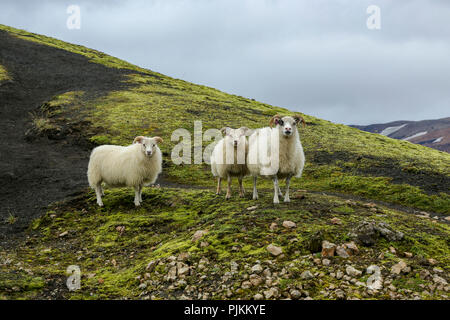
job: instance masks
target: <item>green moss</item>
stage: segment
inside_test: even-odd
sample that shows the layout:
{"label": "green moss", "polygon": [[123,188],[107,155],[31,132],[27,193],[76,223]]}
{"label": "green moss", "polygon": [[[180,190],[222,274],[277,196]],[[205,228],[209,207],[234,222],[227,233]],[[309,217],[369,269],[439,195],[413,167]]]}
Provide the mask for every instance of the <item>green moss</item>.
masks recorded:
{"label": "green moss", "polygon": [[4,66],[0,65],[0,82],[10,79],[10,77],[7,71]]}

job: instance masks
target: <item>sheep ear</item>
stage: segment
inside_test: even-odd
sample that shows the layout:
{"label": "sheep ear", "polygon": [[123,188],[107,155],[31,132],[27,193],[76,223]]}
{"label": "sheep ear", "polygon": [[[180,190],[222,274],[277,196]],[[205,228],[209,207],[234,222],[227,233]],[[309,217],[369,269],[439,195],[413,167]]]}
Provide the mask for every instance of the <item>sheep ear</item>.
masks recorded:
{"label": "sheep ear", "polygon": [[157,136],[156,135],[153,139],[155,140],[157,144],[159,144],[163,143],[163,139],[161,137]]}
{"label": "sheep ear", "polygon": [[280,115],[276,115],[272,117],[269,123],[269,126],[272,127],[273,127],[274,124],[277,124],[277,120],[281,119],[281,116]]}
{"label": "sheep ear", "polygon": [[231,128],[227,127],[224,127],[220,129],[221,133],[224,135],[226,135],[229,131]]}
{"label": "sheep ear", "polygon": [[306,124],[306,123],[303,117],[299,115],[296,115],[293,117],[296,123],[297,126],[301,121],[303,128],[305,128]]}
{"label": "sheep ear", "polygon": [[133,144],[139,143],[140,144],[141,144],[143,139],[144,139],[146,138],[142,136],[138,136],[134,139]]}

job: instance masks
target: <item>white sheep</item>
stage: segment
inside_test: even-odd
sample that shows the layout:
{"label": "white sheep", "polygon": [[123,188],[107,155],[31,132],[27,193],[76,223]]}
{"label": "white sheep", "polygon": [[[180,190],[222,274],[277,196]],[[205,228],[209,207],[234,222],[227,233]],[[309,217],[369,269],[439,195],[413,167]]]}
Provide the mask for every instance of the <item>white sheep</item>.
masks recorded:
{"label": "white sheep", "polygon": [[94,189],[96,193],[98,206],[103,206],[102,197],[103,193],[102,182],[111,187],[134,187],[135,193],[135,197],[134,202],[137,207],[142,203],[142,189],[144,185],[153,184],[162,170],[162,155],[158,146],[163,140],[159,137],[148,138],[148,137],[139,136],[134,139],[133,144],[128,146],[106,145],[99,146],[93,149],[90,157],[87,174],[90,187]]}
{"label": "white sheep", "polygon": [[249,174],[248,169],[245,162],[248,149],[247,137],[252,131],[246,127],[242,127],[238,129],[234,129],[227,127],[221,129],[222,133],[226,136],[218,142],[211,153],[211,168],[212,174],[218,178],[217,189],[216,194],[220,194],[221,188],[221,183],[222,179],[227,178],[228,183],[227,188],[226,199],[231,198],[231,181],[232,177],[237,177],[239,184],[239,193],[240,197],[243,197],[245,192],[242,183],[242,178]]}
{"label": "white sheep", "polygon": [[270,126],[256,130],[249,138],[249,149],[247,159],[247,165],[251,175],[253,176],[253,198],[255,201],[258,197],[256,186],[257,176],[267,176],[272,178],[274,183],[274,194],[273,203],[279,203],[279,195],[282,195],[278,179],[286,178],[286,191],[284,199],[285,202],[290,202],[289,193],[289,188],[291,177],[301,177],[305,161],[305,158],[297,127],[302,122],[305,127],[305,120],[300,116],[288,116],[282,117],[276,114],[270,121]]}

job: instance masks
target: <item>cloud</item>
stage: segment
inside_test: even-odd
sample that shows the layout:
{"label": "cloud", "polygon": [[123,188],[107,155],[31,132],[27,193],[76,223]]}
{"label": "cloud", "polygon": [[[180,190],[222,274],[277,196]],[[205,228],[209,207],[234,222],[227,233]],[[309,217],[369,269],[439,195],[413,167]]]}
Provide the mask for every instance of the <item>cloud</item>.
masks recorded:
{"label": "cloud", "polygon": [[[2,23],[92,47],[150,69],[172,76],[320,117],[337,122],[364,124],[397,120],[416,120],[448,116],[450,93],[447,87],[450,82],[450,25],[447,21],[450,14],[450,2],[418,0],[378,1],[323,0],[307,1],[246,0],[98,1],[35,1],[3,1],[0,5],[0,18]],[[65,23],[67,16],[65,10],[69,4],[79,4],[82,12],[82,30],[67,30]],[[368,30],[366,26],[367,8],[371,3],[381,7],[381,30]]]}

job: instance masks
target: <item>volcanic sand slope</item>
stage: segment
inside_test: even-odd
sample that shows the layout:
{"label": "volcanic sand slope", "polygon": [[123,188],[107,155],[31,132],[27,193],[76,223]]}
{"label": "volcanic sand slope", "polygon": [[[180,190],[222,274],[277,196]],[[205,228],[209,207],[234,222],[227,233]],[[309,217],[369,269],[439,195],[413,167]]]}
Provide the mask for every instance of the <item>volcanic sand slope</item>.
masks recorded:
{"label": "volcanic sand slope", "polygon": [[[49,208],[44,216],[34,221],[28,239],[0,251],[0,295],[6,298],[19,297],[109,298],[113,297],[200,298],[206,293],[208,298],[250,298],[271,288],[284,296],[297,288],[302,296],[310,295],[314,298],[337,298],[342,296],[332,286],[344,290],[346,297],[405,298],[414,294],[422,298],[445,298],[445,286],[441,286],[429,276],[419,277],[420,271],[427,270],[436,276],[442,269],[448,279],[449,231],[443,216],[435,215],[438,220],[417,217],[411,214],[415,209],[448,215],[450,209],[450,155],[407,142],[395,140],[305,115],[308,126],[300,132],[307,160],[303,178],[293,181],[293,190],[300,188],[309,191],[297,192],[292,203],[273,207],[270,181],[260,179],[261,199],[255,202],[247,198],[228,201],[212,193],[214,182],[207,164],[175,166],[170,159],[171,150],[177,142],[170,141],[171,132],[179,128],[187,128],[192,134],[195,120],[202,120],[202,129],[246,126],[253,128],[265,126],[272,114],[294,114],[284,109],[169,77],[137,67],[94,50],[0,25],[2,41],[0,61],[12,75],[15,82],[1,92],[8,97],[4,110],[30,99],[26,112],[18,113],[14,119],[29,129],[19,151],[9,150],[3,161],[13,169],[5,184],[22,191],[24,184],[17,182],[13,159],[19,161],[26,149],[39,150],[44,168],[47,157],[53,160],[38,176],[31,175],[27,187],[32,192],[43,187],[52,189],[38,199],[27,197],[27,201],[38,208],[31,214],[22,214],[18,219],[24,226],[37,215],[39,207],[64,198],[85,186],[85,191]],[[164,176],[160,181],[163,188],[147,188],[144,193],[144,207],[137,209],[133,207],[131,190],[123,189],[108,190],[104,199],[105,209],[96,207],[93,193],[87,190],[85,171],[89,148],[97,144],[129,144],[136,135],[163,136]],[[316,264],[321,241],[325,239],[339,244],[353,239],[354,227],[366,221],[385,221],[393,229],[405,233],[402,241],[390,241],[382,237],[369,247],[360,245],[360,253],[347,259],[333,258],[330,266]],[[387,290],[372,293],[360,285],[370,276],[364,273],[358,279],[338,280],[332,275],[344,270],[348,263],[362,270],[372,264],[380,265],[383,275],[398,288],[398,292]],[[66,268],[72,264],[80,265],[82,272],[82,290],[72,293],[65,288]],[[271,276],[264,275],[266,282],[256,285],[242,285],[251,273],[250,269],[258,261],[272,272]],[[413,258],[405,258],[412,271],[400,276],[390,275],[390,267],[399,261],[404,251],[413,253]],[[23,210],[21,197],[10,191],[8,198],[10,208]],[[283,248],[284,254],[275,258],[265,248],[271,242]],[[11,126],[4,130],[9,139],[23,140],[23,132],[12,133]],[[175,283],[169,278],[177,264],[172,257],[181,254],[179,268]],[[195,230],[209,230],[199,242],[191,242]],[[17,223],[10,212],[3,226],[8,230]],[[318,277],[304,281],[298,276],[307,269]],[[298,223],[295,229],[286,229],[280,226],[285,219]],[[377,205],[365,203],[360,197],[383,201]],[[70,163],[57,160],[77,155]],[[335,225],[329,221],[338,216],[342,223]],[[164,185],[183,186],[183,189],[164,188]],[[279,225],[274,231],[268,228],[273,221]],[[437,266],[430,266],[429,258],[437,259]],[[397,248],[397,255],[387,251],[390,246]],[[231,261],[238,263],[237,272],[226,274],[235,268]],[[184,265],[189,267],[189,275],[182,275]],[[150,261],[156,261],[156,267],[145,268]],[[19,88],[28,78],[27,91]],[[32,61],[42,69],[32,71]],[[259,206],[256,210],[246,210],[253,205]],[[320,192],[337,193],[334,197]],[[62,171],[67,175],[56,178]]]}

